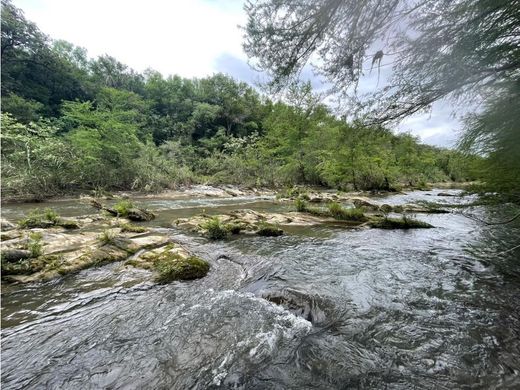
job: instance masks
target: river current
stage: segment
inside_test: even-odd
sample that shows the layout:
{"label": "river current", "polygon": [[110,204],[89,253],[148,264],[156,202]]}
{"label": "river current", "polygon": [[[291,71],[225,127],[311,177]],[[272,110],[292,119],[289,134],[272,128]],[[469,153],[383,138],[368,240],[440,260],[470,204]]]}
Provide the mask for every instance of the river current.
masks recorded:
{"label": "river current", "polygon": [[[211,269],[205,279],[161,285],[151,283],[148,271],[124,269],[118,262],[45,283],[2,286],[2,387],[6,389],[287,389],[477,389],[520,388],[520,271],[520,223],[490,226],[465,216],[456,208],[449,214],[417,215],[420,219],[435,225],[434,229],[402,230],[348,229],[332,226],[291,228],[281,237],[244,236],[217,243],[176,230],[171,224],[174,219],[203,212],[214,213],[241,208],[268,211],[288,210],[291,206],[276,204],[270,199],[240,197],[227,199],[141,200],[146,207],[158,210],[160,217],[150,224],[156,229],[165,230],[194,253],[210,261]],[[381,197],[380,202],[397,204],[428,200],[463,203],[474,199],[462,197],[437,198],[439,190]],[[471,216],[486,220],[504,220],[513,212],[507,207],[478,206],[470,209]],[[36,205],[40,207],[53,206],[63,217],[91,213],[84,205],[70,201]],[[16,220],[32,206],[7,204],[2,211],[5,218]]]}

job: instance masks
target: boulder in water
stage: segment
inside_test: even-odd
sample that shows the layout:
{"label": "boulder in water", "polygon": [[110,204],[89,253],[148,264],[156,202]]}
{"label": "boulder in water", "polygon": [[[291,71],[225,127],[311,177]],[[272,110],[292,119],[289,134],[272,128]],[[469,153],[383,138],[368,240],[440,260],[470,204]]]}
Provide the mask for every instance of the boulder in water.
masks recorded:
{"label": "boulder in water", "polygon": [[153,220],[156,216],[155,214],[147,210],[138,208],[130,208],[127,213],[126,217],[132,221],[148,221]]}
{"label": "boulder in water", "polygon": [[160,283],[166,283],[177,280],[191,280],[204,277],[208,272],[210,267],[208,262],[196,256],[183,257],[177,253],[167,251],[160,254],[154,261],[154,267],[158,274],[156,281]]}

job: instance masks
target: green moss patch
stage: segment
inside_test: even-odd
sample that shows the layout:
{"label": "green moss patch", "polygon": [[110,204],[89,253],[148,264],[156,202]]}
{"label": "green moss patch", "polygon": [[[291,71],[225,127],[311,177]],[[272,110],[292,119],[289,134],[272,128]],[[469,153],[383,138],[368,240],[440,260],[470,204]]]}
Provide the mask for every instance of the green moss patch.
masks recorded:
{"label": "green moss patch", "polygon": [[258,225],[258,229],[256,233],[258,235],[268,237],[273,237],[280,236],[284,234],[284,231],[277,226],[272,224],[265,223],[261,223]]}
{"label": "green moss patch", "polygon": [[2,274],[3,276],[14,275],[28,275],[42,271],[50,271],[57,270],[62,265],[63,261],[62,256],[56,255],[44,255],[36,258],[29,259],[25,259],[15,262],[10,263],[8,262],[2,262],[1,266]]}
{"label": "green moss patch", "polygon": [[204,277],[208,272],[210,267],[208,262],[195,256],[183,257],[176,253],[166,252],[162,252],[154,261],[154,268],[158,274],[155,280],[160,283],[166,283],[177,280],[190,280]]}
{"label": "green moss patch", "polygon": [[404,217],[398,218],[383,218],[378,220],[374,220],[369,223],[370,226],[374,228],[389,229],[401,229],[424,228],[433,228],[434,226],[428,223],[418,220],[403,216]]}
{"label": "green moss patch", "polygon": [[120,225],[121,228],[121,232],[140,233],[147,232],[147,230],[145,227],[134,225],[136,224],[125,223]]}

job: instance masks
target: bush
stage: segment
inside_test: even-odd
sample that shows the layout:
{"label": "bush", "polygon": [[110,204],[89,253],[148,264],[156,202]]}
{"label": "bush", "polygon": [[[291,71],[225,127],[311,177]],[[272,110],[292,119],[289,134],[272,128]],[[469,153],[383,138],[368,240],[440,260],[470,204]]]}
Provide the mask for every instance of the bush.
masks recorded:
{"label": "bush", "polygon": [[222,225],[218,217],[215,217],[210,219],[205,223],[200,226],[206,230],[209,238],[214,240],[218,240],[226,238],[228,236],[229,232],[226,227]]}

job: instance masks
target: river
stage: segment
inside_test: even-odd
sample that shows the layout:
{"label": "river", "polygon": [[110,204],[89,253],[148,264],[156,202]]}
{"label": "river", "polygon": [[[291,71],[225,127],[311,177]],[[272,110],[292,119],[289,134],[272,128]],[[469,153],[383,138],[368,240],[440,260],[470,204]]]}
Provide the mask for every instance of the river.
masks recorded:
{"label": "river", "polygon": [[[175,218],[242,208],[264,211],[288,210],[291,206],[276,204],[270,198],[240,197],[225,199],[208,198],[179,200],[142,199],[141,204],[159,211],[159,218],[149,224],[170,234],[196,254],[209,260],[212,268],[204,279],[161,285],[151,283],[147,270],[124,270],[118,263],[88,270],[45,283],[26,285],[2,285],[2,387],[6,389],[218,389],[387,389],[520,388],[520,249],[514,249],[520,235],[520,224],[489,226],[456,213],[417,216],[437,228],[412,230],[347,229],[334,226],[298,227],[279,237],[242,236],[219,243],[178,231],[170,224]],[[383,197],[379,201],[392,204],[429,200],[462,203],[473,199],[461,197],[437,198],[438,190]],[[63,217],[93,212],[74,200],[37,205],[54,207]],[[503,220],[512,212],[506,207],[472,207],[472,215],[489,220]],[[15,220],[35,205],[4,205],[3,216]]]}

